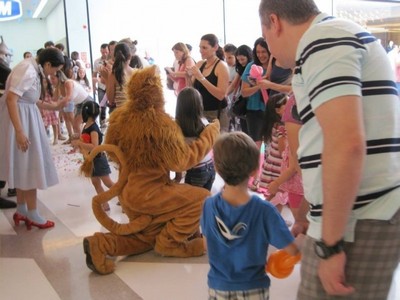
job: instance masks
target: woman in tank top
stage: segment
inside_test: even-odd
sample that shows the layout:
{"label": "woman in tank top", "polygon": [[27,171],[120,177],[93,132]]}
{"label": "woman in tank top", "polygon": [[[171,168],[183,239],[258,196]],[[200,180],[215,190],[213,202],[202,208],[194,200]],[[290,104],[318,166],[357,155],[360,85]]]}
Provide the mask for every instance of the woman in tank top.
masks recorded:
{"label": "woman in tank top", "polygon": [[213,34],[206,34],[201,38],[200,45],[200,52],[203,60],[199,62],[194,66],[187,69],[189,75],[192,76],[193,87],[199,91],[203,99],[204,115],[209,122],[211,122],[215,119],[219,119],[222,132],[228,132],[229,126],[229,120],[227,112],[227,101],[225,97],[226,92],[229,85],[229,75],[228,68],[224,61],[223,49],[219,46],[217,37]]}
{"label": "woman in tank top", "polygon": [[114,63],[112,68],[112,72],[108,78],[106,92],[108,99],[110,107],[110,113],[112,112],[113,108],[121,106],[125,101],[126,99],[124,91],[124,86],[125,82],[129,79],[132,74],[134,69],[130,67],[131,53],[129,46],[125,42],[121,42],[116,45],[114,52]]}

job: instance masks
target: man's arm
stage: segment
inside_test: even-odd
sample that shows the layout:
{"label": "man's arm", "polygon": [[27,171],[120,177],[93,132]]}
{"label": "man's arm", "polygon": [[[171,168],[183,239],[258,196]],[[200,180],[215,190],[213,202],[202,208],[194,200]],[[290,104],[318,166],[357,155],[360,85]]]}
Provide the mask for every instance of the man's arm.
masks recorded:
{"label": "man's arm", "polygon": [[[316,109],[315,114],[323,132],[322,171],[323,204],[322,237],[326,244],[330,246],[335,244],[344,237],[347,222],[358,192],[363,170],[363,165],[366,152],[365,137],[361,99],[357,96],[343,96],[328,101]],[[353,292],[353,288],[346,286],[344,270],[346,262],[346,257],[343,252],[321,261],[319,268],[319,275],[324,288],[329,294],[344,295]]]}

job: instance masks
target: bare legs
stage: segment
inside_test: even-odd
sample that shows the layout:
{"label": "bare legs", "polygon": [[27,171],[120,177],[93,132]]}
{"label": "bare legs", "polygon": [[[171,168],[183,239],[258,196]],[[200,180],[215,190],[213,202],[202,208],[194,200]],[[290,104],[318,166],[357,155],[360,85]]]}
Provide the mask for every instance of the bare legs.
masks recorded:
{"label": "bare legs", "polygon": [[[104,192],[104,187],[103,189],[102,183],[108,188],[115,184],[114,183],[109,175],[105,175],[107,176],[96,177],[92,177],[91,180],[93,185],[95,189],[97,194]],[[104,211],[109,211],[110,209],[108,202],[101,205],[103,206]]]}

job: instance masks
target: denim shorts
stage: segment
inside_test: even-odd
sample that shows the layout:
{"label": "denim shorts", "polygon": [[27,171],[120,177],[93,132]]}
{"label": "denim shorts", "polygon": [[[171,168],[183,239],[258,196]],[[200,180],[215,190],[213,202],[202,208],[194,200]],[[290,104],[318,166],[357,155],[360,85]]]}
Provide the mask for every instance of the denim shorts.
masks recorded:
{"label": "denim shorts", "polygon": [[200,164],[191,169],[189,169],[186,173],[185,179],[185,183],[195,186],[197,186],[205,188],[210,191],[214,182],[216,173],[215,171],[214,164],[212,160],[209,161],[204,163]]}
{"label": "denim shorts", "polygon": [[74,115],[76,116],[80,116],[82,113],[82,108],[83,104],[87,101],[94,101],[92,97],[89,95],[84,101],[78,104],[75,104],[75,108]]}
{"label": "denim shorts", "polygon": [[74,112],[74,102],[72,101],[70,101],[63,109],[64,112],[69,113]]}
{"label": "denim shorts", "polygon": [[100,153],[94,158],[93,163],[93,168],[92,177],[100,177],[108,175],[112,172],[111,171],[106,155],[104,153]]}

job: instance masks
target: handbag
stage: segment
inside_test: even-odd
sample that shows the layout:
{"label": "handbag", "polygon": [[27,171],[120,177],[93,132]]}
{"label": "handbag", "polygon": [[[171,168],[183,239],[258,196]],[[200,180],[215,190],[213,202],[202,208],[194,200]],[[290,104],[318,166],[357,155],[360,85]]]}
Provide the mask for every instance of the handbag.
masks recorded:
{"label": "handbag", "polygon": [[[166,80],[167,88],[170,90],[174,90],[174,82],[170,76],[169,75],[167,71],[166,72],[167,76]],[[173,66],[171,69],[174,71],[174,70]]]}
{"label": "handbag", "polygon": [[234,115],[238,117],[246,115],[247,109],[247,98],[242,96],[243,95],[239,95],[234,101],[232,107],[232,112]]}

